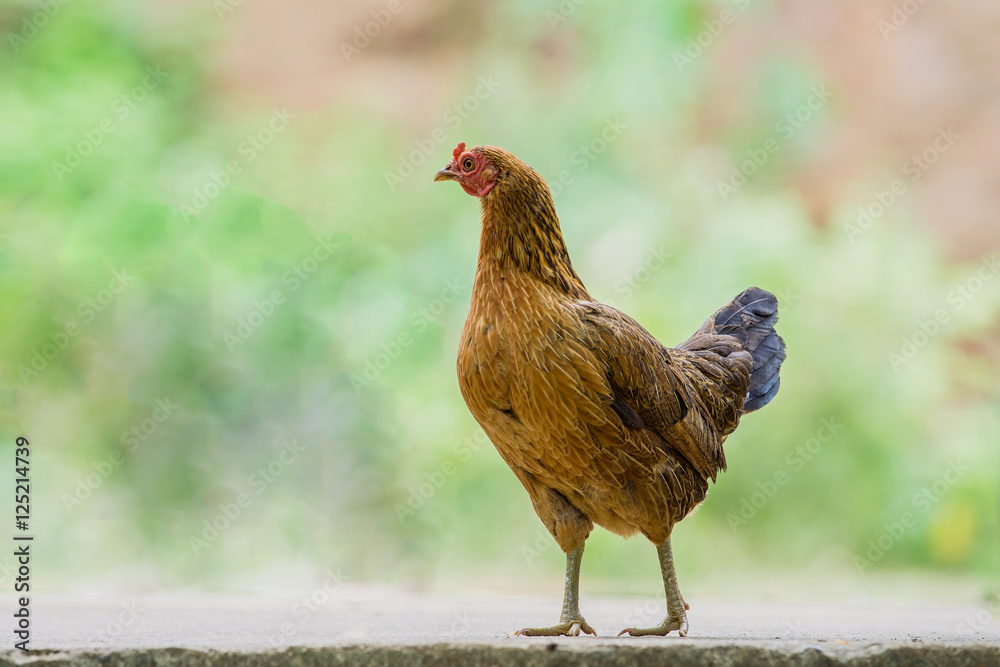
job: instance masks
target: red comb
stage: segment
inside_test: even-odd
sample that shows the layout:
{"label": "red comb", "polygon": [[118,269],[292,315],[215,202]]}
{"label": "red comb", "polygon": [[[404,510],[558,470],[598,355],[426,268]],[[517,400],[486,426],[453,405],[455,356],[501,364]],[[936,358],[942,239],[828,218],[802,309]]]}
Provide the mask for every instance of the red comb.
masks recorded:
{"label": "red comb", "polygon": [[456,147],[453,152],[453,157],[456,161],[464,151],[466,146],[465,142],[461,142]]}

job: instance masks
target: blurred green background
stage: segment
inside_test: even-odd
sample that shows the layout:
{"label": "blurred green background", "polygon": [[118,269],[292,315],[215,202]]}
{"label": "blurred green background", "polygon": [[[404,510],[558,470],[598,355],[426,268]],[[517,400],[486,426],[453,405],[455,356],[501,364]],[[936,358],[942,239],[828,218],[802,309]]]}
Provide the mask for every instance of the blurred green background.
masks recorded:
{"label": "blurred green background", "polygon": [[[472,585],[560,592],[563,560],[520,487],[466,410],[454,374],[457,339],[468,307],[478,247],[479,205],[455,186],[431,182],[458,142],[504,145],[550,180],[574,264],[593,294],[633,315],[665,343],[681,342],[713,311],[752,283],[777,293],[788,354],[777,400],[745,421],[726,444],[728,467],[699,511],[676,529],[674,545],[680,581],[687,594],[751,591],[870,590],[898,577],[931,576],[985,590],[1000,582],[1000,264],[1000,107],[996,8],[922,6],[912,15],[896,15],[891,2],[543,3],[526,2],[149,2],[0,2],[0,289],[3,447],[11,470],[15,436],[30,437],[36,585],[52,589],[244,589],[299,585],[329,568],[350,581],[435,588]],[[585,590],[655,594],[660,590],[653,546],[595,531],[584,564]],[[2,477],[3,498],[12,498],[13,470]]]}

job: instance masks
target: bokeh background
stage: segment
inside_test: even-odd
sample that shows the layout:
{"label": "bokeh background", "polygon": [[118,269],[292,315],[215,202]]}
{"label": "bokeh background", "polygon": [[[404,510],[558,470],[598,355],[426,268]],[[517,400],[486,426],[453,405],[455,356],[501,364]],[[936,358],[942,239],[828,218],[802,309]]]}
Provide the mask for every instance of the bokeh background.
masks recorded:
{"label": "bokeh background", "polygon": [[[552,182],[564,232],[578,271],[594,295],[632,314],[665,343],[682,341],[714,310],[751,283],[777,293],[788,354],[778,399],[746,420],[726,445],[729,466],[700,510],[677,528],[673,546],[686,596],[739,593],[808,594],[907,590],[924,596],[987,595],[1000,581],[1000,71],[1000,8],[993,2],[786,1],[680,2],[358,2],[227,0],[161,3],[114,0],[18,2],[0,2],[0,343],[4,498],[12,498],[14,437],[30,437],[36,585],[42,589],[133,590],[309,588],[328,571],[354,583],[438,589],[473,586],[561,593],[563,558],[531,510],[527,496],[468,414],[457,387],[454,355],[470,297],[478,246],[478,204],[454,185],[431,182],[458,142],[502,144]],[[589,544],[583,575],[586,592],[661,594],[654,549],[642,539],[625,541],[597,529]]]}

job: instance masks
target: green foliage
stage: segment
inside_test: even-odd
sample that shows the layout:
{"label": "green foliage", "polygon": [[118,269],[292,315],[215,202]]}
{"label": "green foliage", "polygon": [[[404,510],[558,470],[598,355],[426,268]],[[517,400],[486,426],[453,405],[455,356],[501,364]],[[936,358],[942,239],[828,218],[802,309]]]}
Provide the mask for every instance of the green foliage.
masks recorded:
{"label": "green foliage", "polygon": [[[902,203],[852,244],[839,224],[817,229],[781,179],[835,110],[825,109],[760,176],[723,201],[715,184],[723,176],[712,150],[739,156],[769,135],[774,118],[802,103],[813,75],[775,63],[761,74],[759,104],[720,146],[707,148],[699,136],[699,64],[679,73],[671,58],[710,16],[689,2],[673,10],[652,2],[645,22],[594,3],[552,28],[532,13],[533,31],[514,30],[535,9],[513,4],[423,117],[410,117],[343,98],[320,111],[300,111],[262,150],[241,148],[272,121],[270,105],[225,113],[201,64],[205,29],[192,20],[189,39],[154,48],[108,4],[68,3],[28,45],[0,54],[0,137],[2,432],[7,447],[21,432],[32,438],[35,511],[50,585],[112,574],[158,585],[243,586],[249,574],[289,564],[341,568],[352,579],[427,581],[504,572],[528,581],[548,581],[562,566],[559,552],[542,532],[526,496],[467,413],[454,378],[455,349],[470,296],[477,247],[478,205],[455,187],[430,182],[457,142],[504,144],[555,182],[562,170],[570,175],[556,199],[576,267],[594,294],[632,314],[665,342],[680,342],[710,313],[751,283],[779,293],[789,355],[775,403],[747,419],[726,444],[729,467],[698,512],[679,526],[675,548],[681,574],[701,583],[734,571],[824,570],[852,576],[906,569],[996,574],[1000,402],[994,374],[955,343],[983,336],[1000,311],[1000,280],[988,284],[959,307],[949,295],[976,273],[976,264],[953,264],[907,221],[917,213]],[[585,568],[590,575],[638,589],[634,565],[655,578],[653,550],[644,543],[596,535]],[[563,30],[582,41],[585,66],[554,74],[538,45]],[[440,118],[490,73],[502,84],[455,128]],[[393,189],[385,178],[437,127],[446,137]],[[949,318],[910,361],[891,359],[941,307]],[[926,505],[916,498],[959,460],[969,469]],[[627,126],[592,159],[581,156],[614,117]],[[877,559],[868,553],[906,512],[915,520]],[[29,9],[10,5],[0,19],[15,31]],[[853,207],[844,201],[835,215],[850,223]],[[290,441],[302,450],[281,458]]]}

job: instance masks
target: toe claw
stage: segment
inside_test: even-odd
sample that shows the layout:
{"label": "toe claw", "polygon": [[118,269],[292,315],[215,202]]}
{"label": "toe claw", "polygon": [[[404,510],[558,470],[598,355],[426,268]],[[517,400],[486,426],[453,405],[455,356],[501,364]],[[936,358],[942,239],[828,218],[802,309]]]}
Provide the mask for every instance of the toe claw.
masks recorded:
{"label": "toe claw", "polygon": [[582,618],[578,620],[562,622],[554,626],[539,628],[523,628],[514,633],[514,636],[579,636],[581,633],[595,635],[597,634],[589,624]]}
{"label": "toe claw", "polygon": [[686,616],[679,618],[667,616],[658,626],[647,628],[627,628],[621,631],[617,636],[620,637],[626,634],[633,636],[667,636],[671,632],[676,630],[681,637],[686,637],[688,630],[688,624]]}

